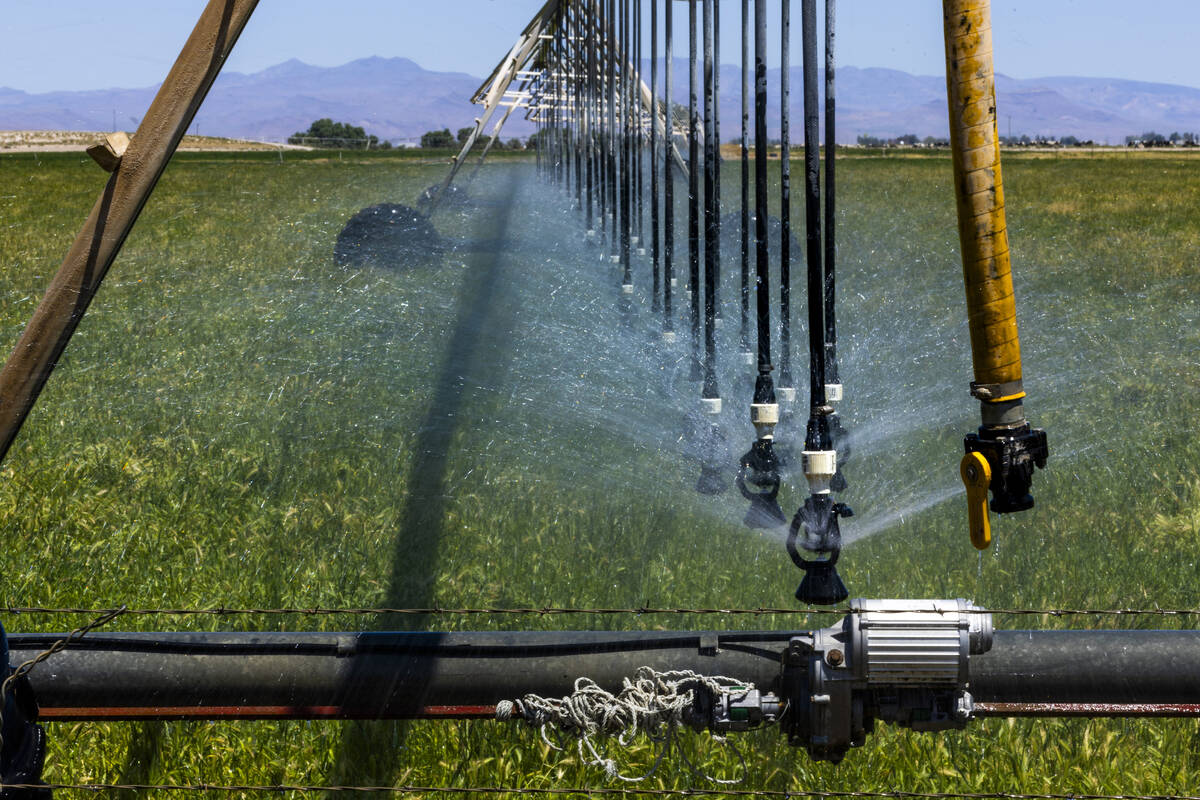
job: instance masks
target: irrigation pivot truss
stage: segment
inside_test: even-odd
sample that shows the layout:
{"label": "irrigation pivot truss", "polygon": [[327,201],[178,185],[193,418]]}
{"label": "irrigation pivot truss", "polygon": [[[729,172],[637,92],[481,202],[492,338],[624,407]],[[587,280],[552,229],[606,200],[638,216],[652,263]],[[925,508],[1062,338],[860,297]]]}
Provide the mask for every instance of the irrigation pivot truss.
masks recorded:
{"label": "irrigation pivot truss", "polygon": [[[791,608],[7,608],[8,613],[93,614],[94,620],[66,635],[0,634],[9,665],[0,703],[4,791],[34,796],[48,789],[228,792],[303,792],[707,795],[708,791],[338,786],[40,783],[45,740],[36,720],[515,718],[589,743],[625,711],[619,690],[639,674],[652,700],[687,685],[686,699],[670,711],[633,709],[625,727],[686,726],[726,734],[773,724],[814,758],[838,763],[883,720],[918,731],[962,729],[974,718],[992,716],[1200,716],[1200,633],[1193,631],[994,631],[993,616],[1192,616],[1196,609],[982,609],[962,600],[852,600],[836,568],[842,548],[839,520],[854,513],[839,497],[850,489],[840,469],[850,453],[836,407],[844,395],[837,362],[834,109],[834,0],[825,0],[824,98],[819,91],[818,0],[783,1],[783,75],[788,75],[791,6],[801,9],[809,384],[806,434],[800,460],[810,494],[790,516],[779,502],[781,460],[774,432],[799,395],[791,367],[789,84],[780,86],[782,238],[770,228],[766,0],[742,0],[744,112],[742,118],[740,351],[755,386],[746,414],[756,433],[736,467],[748,527],[786,529],[786,550],[803,575],[795,597],[812,610]],[[690,373],[697,386],[699,493],[720,493],[726,440],[717,367],[721,305],[721,236],[718,0],[687,0],[688,103],[671,101],[676,0],[547,0],[472,98],[484,108],[443,180],[415,203],[427,223],[499,111],[479,165],[517,110],[537,125],[537,162],[544,192],[558,192],[580,212],[580,238],[592,243],[619,280],[622,303],[633,303],[633,271],[654,265],[652,309],[663,314],[662,340],[674,341],[674,189],[687,184],[687,270],[678,270],[686,303]],[[1000,168],[988,0],[944,0],[948,102],[974,374],[970,392],[980,403],[981,426],[965,438],[961,474],[968,493],[970,539],[981,550],[991,542],[989,515],[1032,507],[1032,476],[1048,459],[1047,435],[1027,421]],[[210,0],[132,141],[112,138],[93,155],[112,175],[0,375],[0,459],[7,452],[257,4],[255,0]],[[798,615],[834,615],[830,626],[781,631],[201,633],[126,633],[107,630],[125,616],[610,615]],[[1062,799],[1086,795],[722,790],[726,796]],[[650,76],[643,75],[644,9],[650,11]],[[820,108],[826,109],[825,170],[821,173]],[[661,98],[658,77],[659,45],[667,57]],[[781,254],[784,267],[773,286],[769,267]],[[775,294],[783,321],[771,322]],[[651,236],[644,234],[649,193]]]}

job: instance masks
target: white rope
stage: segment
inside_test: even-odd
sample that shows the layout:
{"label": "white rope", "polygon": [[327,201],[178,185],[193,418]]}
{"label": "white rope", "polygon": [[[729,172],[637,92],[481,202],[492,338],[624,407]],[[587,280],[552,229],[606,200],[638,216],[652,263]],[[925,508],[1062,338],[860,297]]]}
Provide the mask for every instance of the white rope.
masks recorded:
{"label": "white rope", "polygon": [[[751,683],[723,676],[707,676],[688,670],[659,672],[647,666],[638,669],[633,677],[623,679],[623,689],[615,695],[584,676],[576,680],[573,694],[560,698],[545,698],[531,693],[516,701],[502,701],[496,705],[496,719],[507,720],[519,715],[530,726],[538,728],[544,742],[552,749],[562,751],[562,747],[550,741],[547,732],[552,727],[561,735],[575,738],[581,762],[602,768],[609,778],[634,783],[639,782],[653,775],[672,744],[675,730],[685,724],[685,714],[694,704],[696,690],[706,690],[716,696],[743,692],[752,687]],[[639,731],[660,744],[654,764],[643,776],[631,777],[622,774],[615,760],[604,756],[596,747],[595,737],[616,737],[619,746],[628,746]],[[704,776],[709,780],[721,784],[739,783],[741,779],[729,781]]]}

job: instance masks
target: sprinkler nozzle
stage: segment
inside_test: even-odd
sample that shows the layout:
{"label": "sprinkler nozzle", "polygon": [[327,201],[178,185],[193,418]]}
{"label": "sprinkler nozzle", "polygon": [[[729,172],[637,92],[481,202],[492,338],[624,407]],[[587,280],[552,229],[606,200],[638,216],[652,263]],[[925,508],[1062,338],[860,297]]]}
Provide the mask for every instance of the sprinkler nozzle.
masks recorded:
{"label": "sprinkler nozzle", "polygon": [[755,441],[749,451],[741,457],[737,483],[740,492],[751,504],[743,520],[747,527],[765,529],[775,528],[786,524],[787,519],[777,500],[781,482],[778,459],[775,455],[772,438],[763,438]]}
{"label": "sprinkler nozzle", "polygon": [[[806,573],[796,593],[797,600],[812,605],[831,605],[848,598],[848,591],[837,573],[835,566],[840,555],[841,541],[839,518],[853,516],[852,510],[844,504],[834,502],[830,494],[813,494],[808,497],[791,522],[786,543],[788,552],[794,563]],[[802,530],[804,538],[796,545]]]}
{"label": "sprinkler nozzle", "polygon": [[848,591],[835,568],[836,558],[826,561],[810,561],[805,574],[794,596],[801,602],[808,605],[833,605],[848,598]]}

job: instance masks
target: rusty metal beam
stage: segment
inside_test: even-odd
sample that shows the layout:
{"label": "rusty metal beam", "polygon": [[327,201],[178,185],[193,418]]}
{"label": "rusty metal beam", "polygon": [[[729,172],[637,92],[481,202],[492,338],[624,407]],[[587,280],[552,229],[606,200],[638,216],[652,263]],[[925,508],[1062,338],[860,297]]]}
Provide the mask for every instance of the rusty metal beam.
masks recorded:
{"label": "rusty metal beam", "polygon": [[994,703],[976,703],[974,714],[978,717],[1081,717],[1089,718],[1114,717],[1180,718],[1200,717],[1200,704],[1190,703],[1107,703],[998,702]]}
{"label": "rusty metal beam", "polygon": [[0,374],[0,462],[6,455],[90,303],[257,4],[258,0],[210,0],[132,139]]}
{"label": "rusty metal beam", "polygon": [[447,175],[435,191],[423,198],[429,214],[433,212],[465,161],[479,136],[499,106],[510,86],[537,51],[542,32],[558,12],[560,0],[548,0],[543,7],[525,29],[512,48],[489,78],[477,91],[473,101],[484,105],[484,111],[476,120],[472,131],[458,154],[453,160]]}

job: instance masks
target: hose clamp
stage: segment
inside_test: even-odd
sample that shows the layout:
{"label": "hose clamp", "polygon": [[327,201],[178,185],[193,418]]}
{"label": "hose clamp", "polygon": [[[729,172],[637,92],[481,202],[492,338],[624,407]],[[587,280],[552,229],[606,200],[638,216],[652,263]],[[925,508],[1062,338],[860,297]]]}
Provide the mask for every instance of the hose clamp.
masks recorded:
{"label": "hose clamp", "polygon": [[970,382],[970,394],[981,402],[994,403],[1009,402],[1022,399],[1026,396],[1021,379],[1011,381],[991,384],[986,383]]}

